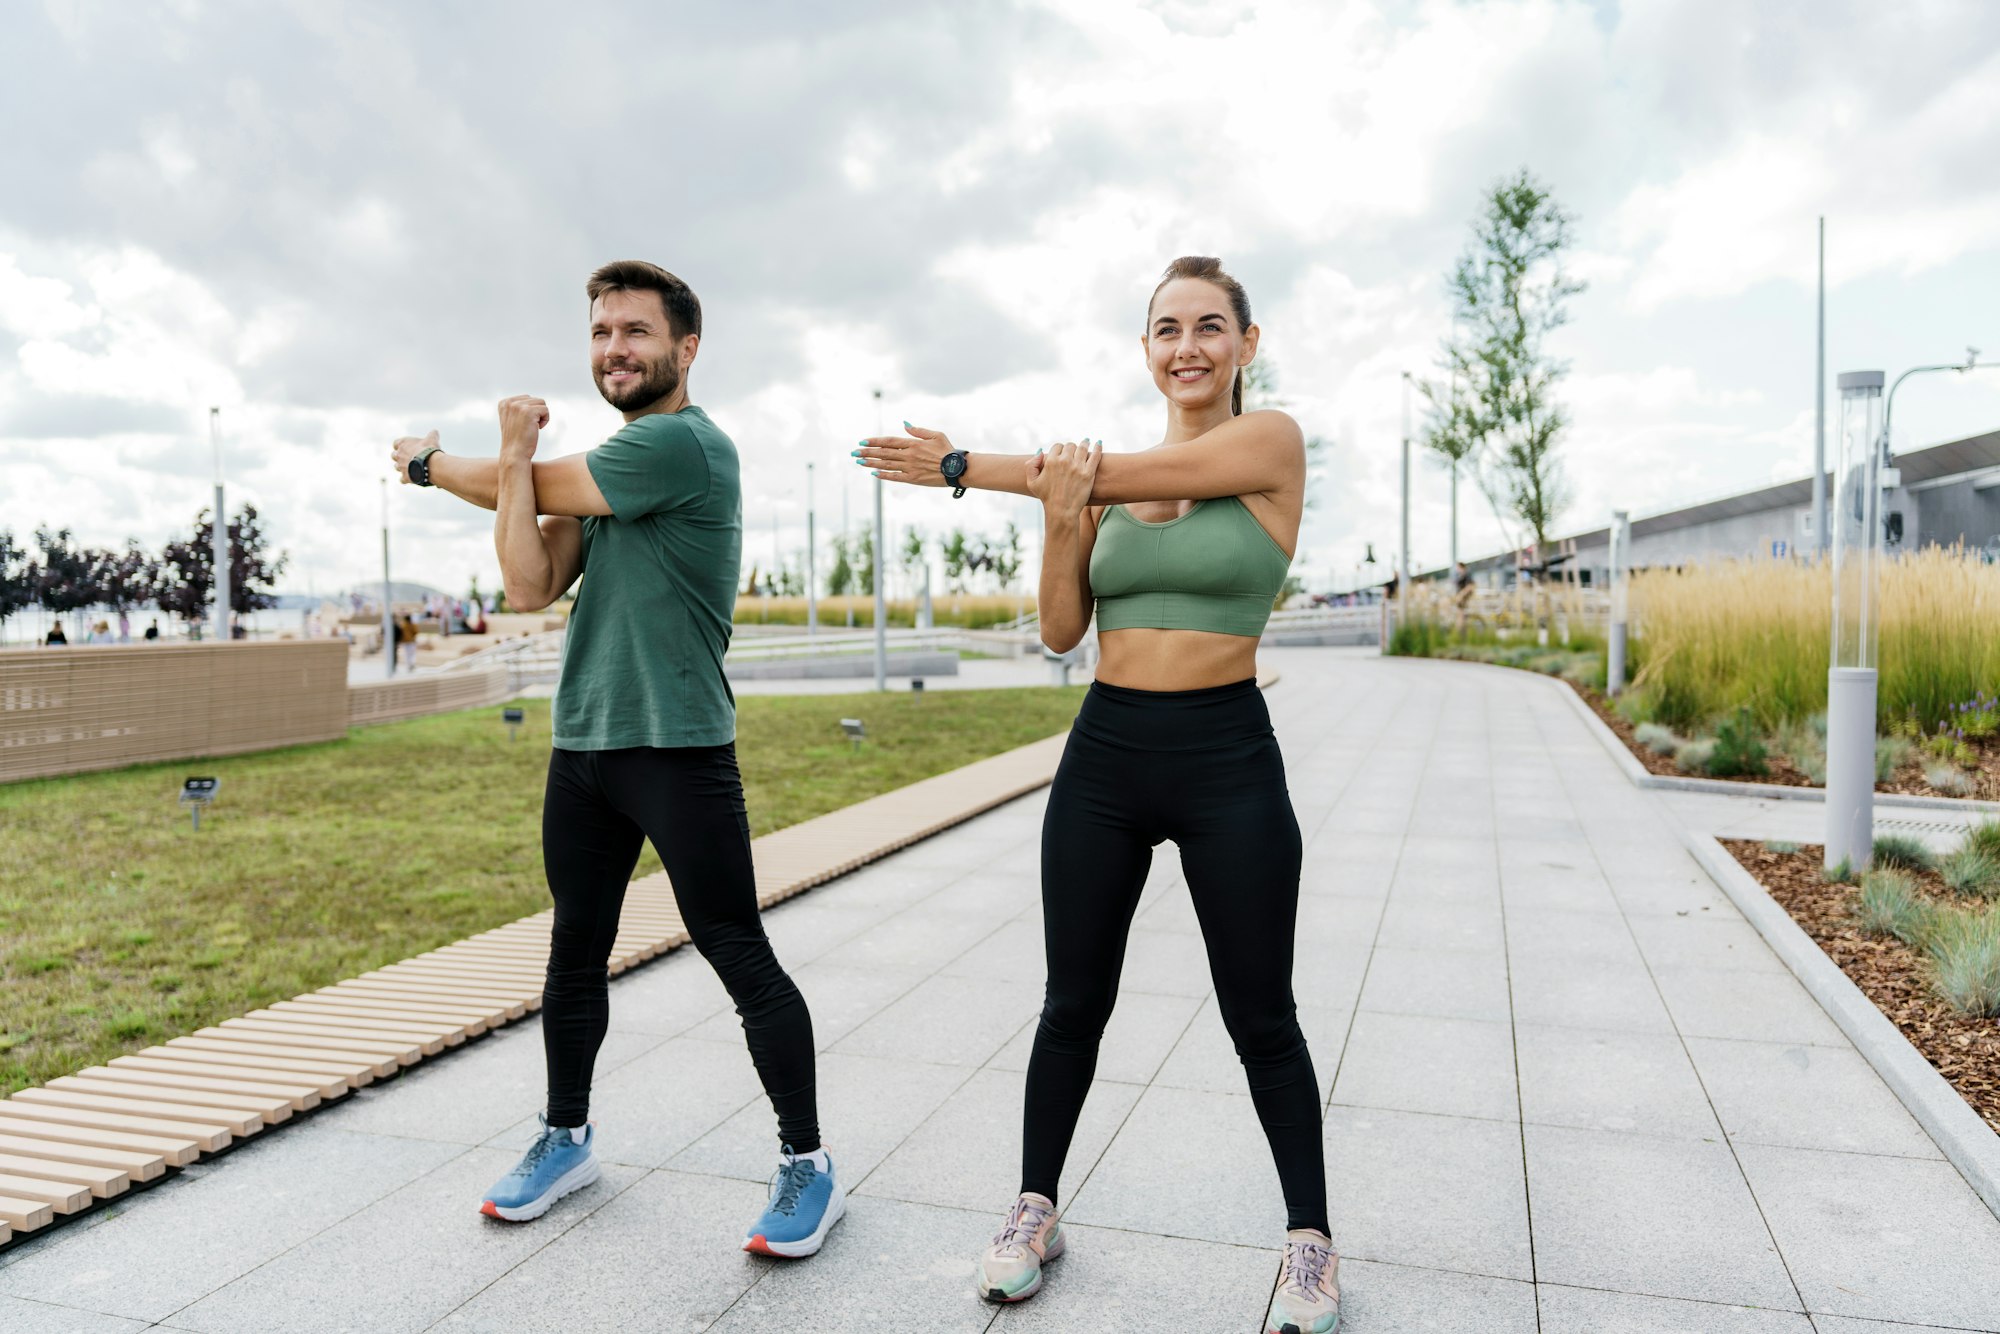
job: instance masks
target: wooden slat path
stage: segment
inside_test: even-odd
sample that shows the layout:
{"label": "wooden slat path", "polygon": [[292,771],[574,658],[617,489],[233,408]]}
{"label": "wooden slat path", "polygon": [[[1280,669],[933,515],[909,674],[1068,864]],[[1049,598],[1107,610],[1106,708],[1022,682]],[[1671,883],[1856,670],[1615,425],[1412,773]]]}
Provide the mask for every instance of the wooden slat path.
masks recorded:
{"label": "wooden slat path", "polygon": [[[553,913],[544,911],[443,947],[19,1093],[0,1103],[0,1245],[211,1153],[539,1008]],[[759,905],[768,907],[1050,783],[1066,737],[1065,733],[962,767],[760,838],[753,845]],[[627,892],[609,966],[613,976],[689,942],[664,872],[634,881]]]}

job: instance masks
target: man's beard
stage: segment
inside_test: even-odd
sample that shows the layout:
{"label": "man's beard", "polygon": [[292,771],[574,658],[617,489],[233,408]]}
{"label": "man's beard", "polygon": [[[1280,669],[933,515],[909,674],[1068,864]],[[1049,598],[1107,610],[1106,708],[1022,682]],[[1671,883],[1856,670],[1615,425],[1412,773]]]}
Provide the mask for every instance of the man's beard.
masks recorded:
{"label": "man's beard", "polygon": [[676,391],[681,384],[681,373],[669,356],[654,363],[637,363],[644,371],[639,381],[615,392],[606,385],[604,371],[594,371],[594,378],[601,395],[614,408],[624,411],[646,406],[665,399]]}

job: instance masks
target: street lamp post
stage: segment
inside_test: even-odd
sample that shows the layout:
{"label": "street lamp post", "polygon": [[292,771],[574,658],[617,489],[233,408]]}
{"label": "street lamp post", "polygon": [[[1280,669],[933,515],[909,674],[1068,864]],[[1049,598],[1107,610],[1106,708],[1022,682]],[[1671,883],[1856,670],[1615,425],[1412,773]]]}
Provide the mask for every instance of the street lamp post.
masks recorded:
{"label": "street lamp post", "polygon": [[1833,595],[1828,697],[1825,868],[1866,869],[1872,858],[1872,822],[1877,702],[1877,565],[1882,537],[1879,515],[1883,459],[1879,428],[1884,377],[1881,371],[1856,371],[1839,375],[1840,417],[1830,523]]}
{"label": "street lamp post", "polygon": [[385,477],[381,481],[381,537],[383,580],[382,613],[383,645],[387,666],[387,677],[394,678],[397,648],[391,598],[388,489]]}
{"label": "street lamp post", "polygon": [[1610,598],[1606,694],[1616,697],[1623,689],[1627,665],[1629,567],[1631,534],[1628,510],[1615,510],[1613,515],[1609,538]]}
{"label": "street lamp post", "polygon": [[1411,459],[1410,392],[1413,379],[1408,371],[1401,373],[1402,387],[1401,490],[1401,535],[1399,553],[1398,599],[1407,606],[1411,576],[1410,543],[1410,467]]}
{"label": "street lamp post", "polygon": [[807,527],[806,590],[809,639],[816,638],[818,624],[816,590],[816,545],[815,514],[813,504],[813,482],[814,464],[807,462]]}
{"label": "street lamp post", "polygon": [[229,612],[231,601],[231,562],[225,503],[220,426],[220,408],[212,405],[209,417],[214,464],[214,521],[212,531],[212,555],[214,570],[214,596],[213,634],[218,643],[229,643]]}
{"label": "street lamp post", "polygon": [[1824,216],[1818,222],[1817,352],[1816,357],[1814,470],[1812,482],[1812,506],[1814,530],[1814,551],[1817,556],[1824,556],[1829,549],[1825,446],[1825,235]]}
{"label": "street lamp post", "polygon": [[[878,475],[874,479],[874,532],[871,571],[874,594],[874,625],[875,687],[878,692],[887,689],[886,598],[884,574],[886,566],[886,530],[884,524],[884,491],[882,478]],[[876,412],[876,435],[882,434],[881,417],[882,389],[873,390]]]}

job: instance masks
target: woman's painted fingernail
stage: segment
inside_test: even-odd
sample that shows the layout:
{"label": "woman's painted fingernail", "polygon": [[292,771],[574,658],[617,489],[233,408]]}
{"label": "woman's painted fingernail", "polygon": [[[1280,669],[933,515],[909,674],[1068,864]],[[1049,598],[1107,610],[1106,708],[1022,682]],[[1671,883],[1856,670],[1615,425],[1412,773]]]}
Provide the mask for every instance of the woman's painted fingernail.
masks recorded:
{"label": "woman's painted fingernail", "polygon": [[906,431],[913,429],[911,423],[906,420],[902,423]]}
{"label": "woman's painted fingernail", "polygon": [[859,458],[861,454],[861,450],[857,449],[850,452],[850,457]]}
{"label": "woman's painted fingernail", "polygon": [[871,475],[875,477],[880,478],[883,474],[878,470],[871,470]]}

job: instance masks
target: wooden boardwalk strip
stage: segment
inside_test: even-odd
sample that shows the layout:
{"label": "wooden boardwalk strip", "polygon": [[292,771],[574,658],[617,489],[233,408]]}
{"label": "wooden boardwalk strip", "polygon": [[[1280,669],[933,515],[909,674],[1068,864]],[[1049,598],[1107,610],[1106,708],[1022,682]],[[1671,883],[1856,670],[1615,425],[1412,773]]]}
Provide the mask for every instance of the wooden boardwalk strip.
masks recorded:
{"label": "wooden boardwalk strip", "polygon": [[[259,1009],[0,1100],[0,1245],[228,1145],[540,1009],[554,915],[546,909],[462,940]],[[756,894],[764,909],[1045,785],[1052,779],[1066,737],[1057,735],[755,839]],[[618,975],[691,941],[667,875],[659,871],[630,883],[607,966]]]}

